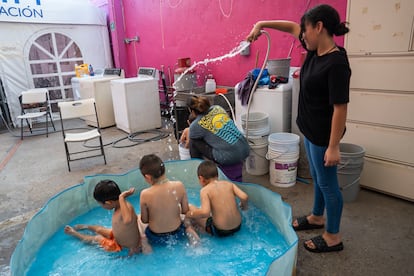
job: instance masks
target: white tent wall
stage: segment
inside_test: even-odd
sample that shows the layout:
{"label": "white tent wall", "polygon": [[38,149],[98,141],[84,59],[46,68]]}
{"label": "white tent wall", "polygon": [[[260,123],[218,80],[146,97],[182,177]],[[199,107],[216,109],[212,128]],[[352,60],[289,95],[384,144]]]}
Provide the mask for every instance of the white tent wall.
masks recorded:
{"label": "white tent wall", "polygon": [[[3,83],[8,105],[14,126],[21,124],[16,118],[20,113],[20,106],[18,97],[22,91],[36,87],[32,70],[33,62],[29,60],[29,53],[34,42],[43,35],[52,34],[62,35],[75,44],[81,53],[81,60],[86,63],[91,64],[96,68],[105,68],[112,67],[112,58],[105,13],[98,8],[86,2],[74,1],[46,0],[18,1],[23,8],[28,7],[28,2],[33,2],[32,7],[40,2],[42,10],[43,18],[19,18],[10,15],[15,14],[19,8],[14,0],[7,3],[0,3],[0,77]],[[44,61],[58,67],[62,64],[67,64],[71,69],[54,72],[56,79],[64,80],[59,87],[54,87],[56,93],[55,101],[70,99],[71,92],[70,78],[75,75],[73,62],[60,63],[58,56]],[[54,16],[47,16],[48,12]]]}

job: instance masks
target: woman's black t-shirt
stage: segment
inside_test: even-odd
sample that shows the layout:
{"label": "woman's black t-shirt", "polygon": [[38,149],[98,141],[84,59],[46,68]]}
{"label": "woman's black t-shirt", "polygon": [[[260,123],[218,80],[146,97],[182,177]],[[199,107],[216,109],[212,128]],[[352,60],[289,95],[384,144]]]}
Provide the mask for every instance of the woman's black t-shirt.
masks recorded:
{"label": "woman's black t-shirt", "polygon": [[300,89],[299,96],[298,115],[296,121],[299,128],[305,137],[310,140],[313,144],[320,146],[328,146],[330,137],[332,116],[334,104],[343,104],[349,102],[349,87],[351,72],[345,48],[339,47],[339,51],[335,51],[321,56],[317,56],[316,51],[308,51],[307,56],[300,72]]}

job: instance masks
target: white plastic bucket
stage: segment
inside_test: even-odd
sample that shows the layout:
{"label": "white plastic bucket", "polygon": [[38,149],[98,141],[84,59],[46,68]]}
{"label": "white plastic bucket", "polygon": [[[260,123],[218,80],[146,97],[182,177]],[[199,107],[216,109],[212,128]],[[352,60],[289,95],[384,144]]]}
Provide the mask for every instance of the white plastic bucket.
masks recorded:
{"label": "white plastic bucket", "polygon": [[270,134],[268,138],[269,148],[270,149],[274,151],[284,153],[295,152],[299,152],[299,145],[300,137],[296,134],[284,132],[280,132],[278,133],[274,133]]}
{"label": "white plastic bucket", "polygon": [[257,112],[250,112],[252,113],[249,113],[248,123],[247,120],[247,114],[242,114],[241,117],[242,125],[242,129],[246,132],[247,127],[248,129],[248,133],[249,137],[252,136],[259,136],[268,135],[270,131],[269,115],[267,113]]}
{"label": "white plastic bucket", "polygon": [[248,139],[250,148],[250,152],[248,157],[247,157],[245,162],[246,166],[246,170],[248,174],[257,176],[267,174],[269,171],[269,161],[266,157],[267,152],[268,148],[268,136],[266,135],[264,136],[249,136]]}
{"label": "white plastic bucket", "polygon": [[270,182],[272,185],[285,188],[293,186],[296,184],[297,171],[298,157],[293,156],[293,157],[286,156],[285,158],[281,158],[275,159],[270,160],[269,168]]}
{"label": "white plastic bucket", "polygon": [[247,139],[250,146],[250,144],[258,146],[259,145],[268,145],[268,135],[266,134],[267,135],[258,136],[254,136],[249,134],[249,137],[248,135]]}
{"label": "white plastic bucket", "polygon": [[298,135],[290,133],[285,133],[273,133],[269,135],[268,140],[268,151],[266,157],[270,161],[269,168],[270,183],[275,186],[280,187],[289,187],[294,186],[296,182],[298,161],[299,157],[299,143],[300,139]]}
{"label": "white plastic bucket", "polygon": [[185,148],[184,144],[180,144],[179,147],[179,152],[180,160],[187,160],[191,159],[190,150],[187,148]]}

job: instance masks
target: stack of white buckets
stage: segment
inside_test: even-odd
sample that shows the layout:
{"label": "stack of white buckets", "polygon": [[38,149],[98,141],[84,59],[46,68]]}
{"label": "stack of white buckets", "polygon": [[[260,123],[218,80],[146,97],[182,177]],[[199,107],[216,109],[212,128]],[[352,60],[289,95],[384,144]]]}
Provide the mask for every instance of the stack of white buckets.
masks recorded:
{"label": "stack of white buckets", "polygon": [[299,144],[300,138],[297,134],[283,132],[270,134],[269,114],[258,112],[253,112],[249,114],[248,125],[246,120],[247,114],[241,116],[243,130],[246,134],[246,127],[248,126],[248,140],[250,147],[250,153],[246,161],[246,172],[252,175],[262,175],[269,173],[271,184],[278,187],[290,187],[296,184],[297,167],[299,156]]}
{"label": "stack of white buckets", "polygon": [[[267,113],[255,112],[249,113],[248,124],[247,123],[247,114],[242,114],[241,118],[242,126],[243,131],[248,135],[247,139],[250,147],[250,153],[245,162],[246,166],[246,171],[251,175],[263,175],[269,173],[269,162],[266,158],[267,151],[268,145],[268,138],[270,131],[269,115]],[[248,131],[245,130],[248,126]]]}

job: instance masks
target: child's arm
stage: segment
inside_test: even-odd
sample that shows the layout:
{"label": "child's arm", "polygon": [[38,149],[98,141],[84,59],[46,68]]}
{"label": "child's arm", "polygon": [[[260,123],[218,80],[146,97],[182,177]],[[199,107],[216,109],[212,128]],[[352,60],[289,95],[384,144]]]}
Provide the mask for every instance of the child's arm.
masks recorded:
{"label": "child's arm", "polygon": [[134,188],[130,188],[129,190],[122,192],[119,196],[119,201],[121,214],[122,220],[125,224],[128,224],[132,222],[133,217],[132,215],[135,211],[132,206],[133,205],[128,204],[128,203],[125,198],[133,194],[135,190]]}
{"label": "child's arm", "polygon": [[146,203],[145,196],[145,191],[142,191],[140,197],[140,207],[141,213],[140,218],[141,216],[141,222],[144,223],[149,223],[149,215]]}
{"label": "child's arm", "polygon": [[181,202],[181,212],[182,214],[186,214],[189,210],[188,196],[187,195],[186,190],[183,184],[182,183],[183,195]]}
{"label": "child's arm", "polygon": [[233,190],[235,195],[239,198],[241,202],[240,201],[240,206],[242,210],[246,210],[248,206],[248,195],[237,186],[238,185],[233,184]]}
{"label": "child's arm", "polygon": [[210,201],[207,193],[205,190],[201,190],[200,193],[201,208],[195,208],[192,210],[187,212],[186,215],[187,218],[194,218],[192,219],[201,218],[206,218],[210,216],[211,210]]}
{"label": "child's arm", "polygon": [[185,148],[189,148],[190,139],[189,134],[189,127],[188,127],[184,129],[182,135],[180,139],[180,143],[183,143]]}
{"label": "child's arm", "polygon": [[186,143],[189,137],[188,138],[189,127],[188,127],[184,129],[180,138],[180,143]]}

